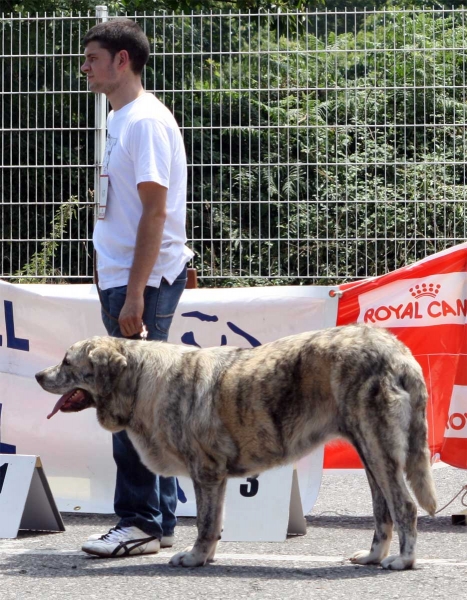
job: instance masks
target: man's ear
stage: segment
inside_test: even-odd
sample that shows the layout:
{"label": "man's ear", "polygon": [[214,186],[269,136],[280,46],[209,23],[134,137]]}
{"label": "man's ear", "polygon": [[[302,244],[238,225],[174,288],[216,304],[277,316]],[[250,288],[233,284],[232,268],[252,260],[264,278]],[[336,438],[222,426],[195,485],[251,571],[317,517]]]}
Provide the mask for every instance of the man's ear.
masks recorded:
{"label": "man's ear", "polygon": [[121,50],[117,52],[116,56],[117,64],[117,68],[120,68],[130,66],[131,68],[129,54],[127,50]]}
{"label": "man's ear", "polygon": [[89,353],[89,358],[94,369],[94,376],[96,388],[96,392],[101,396],[108,396],[114,389],[118,378],[127,366],[127,360],[123,355],[113,349],[103,348],[96,348]]}

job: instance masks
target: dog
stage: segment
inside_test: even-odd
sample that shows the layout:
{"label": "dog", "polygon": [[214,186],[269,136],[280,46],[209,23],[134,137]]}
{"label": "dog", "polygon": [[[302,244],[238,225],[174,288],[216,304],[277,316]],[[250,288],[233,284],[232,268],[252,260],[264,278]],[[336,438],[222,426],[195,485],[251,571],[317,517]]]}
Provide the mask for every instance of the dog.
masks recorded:
{"label": "dog", "polygon": [[[349,559],[359,565],[378,564],[387,569],[400,570],[414,567],[417,530],[417,510],[404,481],[405,474],[421,507],[433,516],[436,509],[436,496],[431,472],[426,417],[427,390],[421,369],[408,348],[386,330],[364,325],[348,325],[290,336],[249,350],[228,346],[202,349],[166,343],[130,340],[108,337],[94,337],[77,343],[70,347],[61,363],[36,374],[37,382],[48,392],[62,394],[48,418],[59,412],[74,412],[95,406],[99,425],[112,432],[126,430],[143,463],[149,470],[164,476],[188,475],[193,481],[197,505],[197,538],[192,549],[175,555],[169,563],[189,567],[202,566],[213,559],[222,528],[224,495],[228,478],[255,476],[268,469],[293,462],[309,453],[317,446],[337,437],[350,441],[361,456],[372,492],[375,528],[371,549],[357,552]],[[394,524],[399,534],[400,554],[388,556]]]}

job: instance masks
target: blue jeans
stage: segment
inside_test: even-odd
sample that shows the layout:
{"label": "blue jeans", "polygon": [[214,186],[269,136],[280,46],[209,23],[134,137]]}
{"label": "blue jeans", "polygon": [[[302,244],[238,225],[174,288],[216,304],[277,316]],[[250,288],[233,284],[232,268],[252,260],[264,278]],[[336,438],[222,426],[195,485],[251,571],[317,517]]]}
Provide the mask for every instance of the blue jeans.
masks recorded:
{"label": "blue jeans", "polygon": [[[167,478],[153,474],[141,462],[126,432],[113,433],[113,454],[117,467],[117,476],[114,503],[114,511],[120,519],[118,525],[122,527],[136,526],[149,535],[159,537],[173,535],[176,522],[175,511],[177,503],[177,486],[175,477]],[[171,286],[163,279],[159,288],[147,286],[144,293],[144,307],[143,320],[148,331],[148,340],[166,341],[174,313],[186,284],[187,277],[186,266]],[[127,285],[100,291],[103,306],[108,313],[117,319],[125,301]],[[102,312],[102,319],[109,335],[116,337],[123,337],[118,323]]]}

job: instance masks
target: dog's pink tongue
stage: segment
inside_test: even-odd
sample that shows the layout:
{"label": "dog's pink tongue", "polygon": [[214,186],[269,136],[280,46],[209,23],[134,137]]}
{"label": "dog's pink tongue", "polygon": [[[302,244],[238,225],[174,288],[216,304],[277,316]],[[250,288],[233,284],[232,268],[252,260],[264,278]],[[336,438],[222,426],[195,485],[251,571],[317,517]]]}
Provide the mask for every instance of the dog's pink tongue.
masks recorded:
{"label": "dog's pink tongue", "polygon": [[54,407],[52,412],[47,416],[47,419],[49,419],[55,415],[61,408],[71,396],[74,392],[76,390],[72,390],[72,391],[64,395],[59,399]]}

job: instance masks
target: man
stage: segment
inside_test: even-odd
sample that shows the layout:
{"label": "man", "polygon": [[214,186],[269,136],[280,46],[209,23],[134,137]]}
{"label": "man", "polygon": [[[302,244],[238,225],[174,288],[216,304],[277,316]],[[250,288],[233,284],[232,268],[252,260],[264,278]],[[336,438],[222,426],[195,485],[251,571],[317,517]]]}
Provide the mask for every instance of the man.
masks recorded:
{"label": "man", "polygon": [[[139,338],[145,324],[149,339],[166,341],[171,321],[186,282],[186,264],[194,255],[185,245],[187,167],[185,150],[181,133],[171,112],[152,94],[146,93],[142,84],[141,73],[149,57],[149,41],[137,24],[128,19],[117,19],[98,24],[90,29],[83,39],[85,61],[80,70],[86,74],[90,91],[105,94],[112,108],[107,121],[107,141],[101,179],[102,185],[98,219],[93,239],[97,255],[97,269],[103,321],[109,335],[130,338]],[[117,473],[114,507],[120,522],[106,534],[92,536],[81,548],[88,553],[105,557],[159,552],[160,547],[170,547],[173,543],[177,497],[176,479],[155,476],[143,466],[126,433],[113,434],[113,450]]]}

